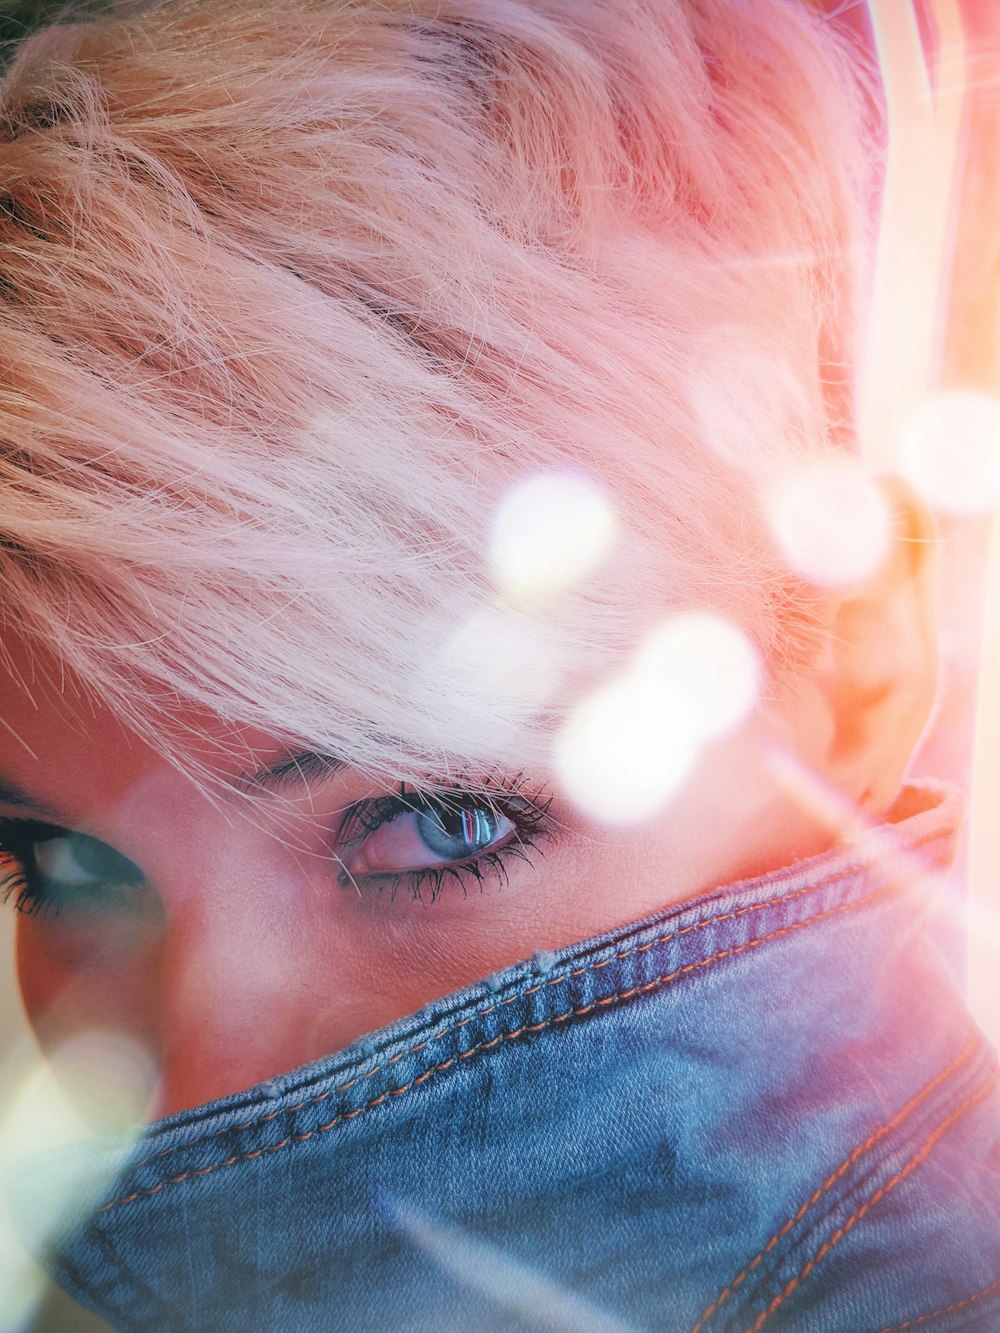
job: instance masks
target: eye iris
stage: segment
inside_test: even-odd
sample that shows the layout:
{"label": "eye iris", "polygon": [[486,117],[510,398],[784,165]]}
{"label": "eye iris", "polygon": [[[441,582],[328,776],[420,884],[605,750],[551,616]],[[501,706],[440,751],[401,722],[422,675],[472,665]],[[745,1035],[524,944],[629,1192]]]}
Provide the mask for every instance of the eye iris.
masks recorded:
{"label": "eye iris", "polygon": [[497,817],[482,807],[450,810],[427,810],[420,813],[417,819],[417,829],[422,840],[431,851],[445,859],[456,860],[475,855],[496,839],[499,826]]}
{"label": "eye iris", "polygon": [[82,834],[71,834],[42,839],[35,844],[34,859],[41,873],[53,881],[69,884],[89,885],[98,881],[112,883],[133,883],[137,873],[134,865],[114,849],[95,839]]}

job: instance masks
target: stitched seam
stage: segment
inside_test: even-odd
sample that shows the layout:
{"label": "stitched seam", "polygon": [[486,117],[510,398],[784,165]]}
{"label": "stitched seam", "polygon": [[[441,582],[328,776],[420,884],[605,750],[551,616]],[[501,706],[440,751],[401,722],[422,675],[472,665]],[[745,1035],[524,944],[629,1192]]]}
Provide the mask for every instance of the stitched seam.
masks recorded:
{"label": "stitched seam", "polygon": [[746,1333],[758,1333],[768,1319],[802,1283],[836,1244],[882,1199],[921,1165],[948,1129],[977,1102],[987,1096],[997,1082],[998,1072],[995,1068],[984,1083],[953,1110],[926,1138],[920,1148],[909,1161],[872,1194],[821,1246],[796,1277],[792,1278],[751,1325]]}
{"label": "stitched seam", "polygon": [[852,1150],[848,1157],[839,1165],[747,1264],[703,1313],[691,1333],[701,1333],[708,1321],[786,1235],[859,1160],[883,1139],[903,1124],[921,1104],[945,1081],[970,1059],[978,1044],[978,1033],[974,1033],[966,1048],[907,1102],[893,1117]]}
{"label": "stitched seam", "polygon": [[969,1297],[900,1324],[882,1329],[879,1333],[900,1333],[904,1330],[919,1326],[937,1317],[957,1312],[988,1296],[1000,1288],[1000,1278],[989,1286]]}
{"label": "stitched seam", "polygon": [[492,1049],[525,1033],[536,1033],[556,1024],[587,1015],[606,1007],[646,993],[688,975],[839,914],[855,910],[898,890],[899,884],[889,884],[863,898],[835,906],[802,921],[792,923],[760,937],[718,952],[706,958],[695,961],[646,982],[568,1010],[533,1024],[524,1024],[512,1032],[503,1033],[425,1070],[402,1086],[388,1089],[352,1111],[339,1113],[326,1123],[303,1134],[289,1134],[278,1143],[249,1152],[234,1154],[221,1162],[170,1177],[151,1187],[142,1188],[102,1206],[98,1211],[106,1212],[116,1207],[157,1193],[167,1186],[210,1174],[216,1170],[282,1150],[292,1143],[303,1142],[329,1130],[339,1123],[352,1119],[394,1097],[401,1096],[424,1082],[434,1074],[447,1069],[457,1062]]}
{"label": "stitched seam", "polygon": [[[135,1163],[133,1171],[183,1148],[191,1148],[225,1134],[260,1127],[285,1114],[293,1114],[310,1105],[321,1103],[333,1095],[347,1091],[408,1056],[416,1054],[470,1023],[545,989],[602,969],[616,962],[645,953],[658,946],[683,937],[697,930],[720,924],[785,903],[792,902],[815,893],[857,872],[862,865],[854,863],[813,884],[787,894],[779,894],[765,901],[695,922],[624,951],[617,951],[609,957],[548,979],[478,1010],[407,1049],[395,1054],[366,1072],[332,1088],[286,1107],[280,1107],[263,1116],[231,1126],[224,1126],[205,1135],[172,1145]],[[942,831],[936,831],[914,841],[907,850],[912,851],[943,836]],[[798,928],[824,918],[824,913],[793,924]],[[859,906],[882,894],[881,890],[856,901]],[[899,888],[898,883],[888,887]]]}

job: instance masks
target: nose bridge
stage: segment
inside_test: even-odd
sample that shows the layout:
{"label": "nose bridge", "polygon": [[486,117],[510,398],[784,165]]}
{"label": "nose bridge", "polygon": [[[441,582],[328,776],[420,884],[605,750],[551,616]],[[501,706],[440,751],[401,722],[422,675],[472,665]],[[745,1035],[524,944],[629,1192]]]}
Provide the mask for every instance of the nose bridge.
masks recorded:
{"label": "nose bridge", "polygon": [[161,1069],[159,1114],[167,1114],[249,1086],[303,1062],[298,979],[302,941],[297,939],[296,916],[285,906],[293,895],[287,876],[294,872],[274,857],[269,864],[250,864],[250,856],[187,856],[181,880],[173,873],[161,886],[167,920],[159,981],[158,1022]]}

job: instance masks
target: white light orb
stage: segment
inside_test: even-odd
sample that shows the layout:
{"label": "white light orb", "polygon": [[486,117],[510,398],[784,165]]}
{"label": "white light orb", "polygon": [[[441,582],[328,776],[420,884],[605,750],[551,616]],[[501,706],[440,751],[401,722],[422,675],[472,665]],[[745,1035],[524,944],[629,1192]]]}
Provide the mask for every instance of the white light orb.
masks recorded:
{"label": "white light orb", "polygon": [[483,607],[472,615],[448,638],[434,668],[443,673],[457,693],[484,703],[505,701],[537,707],[549,698],[557,685],[561,674],[558,654],[543,624],[531,616],[505,606]]}
{"label": "white light orb", "polygon": [[953,390],[936,394],[923,401],[908,417],[901,431],[899,445],[899,468],[930,508],[949,514],[972,514],[986,512],[1000,501],[1000,400],[985,393],[969,390]]}
{"label": "white light orb", "polygon": [[442,744],[460,748],[501,744],[556,694],[564,673],[563,655],[551,631],[541,619],[507,604],[480,607],[442,640],[418,666],[422,692],[434,714],[436,735]]}
{"label": "white light orb", "polygon": [[782,477],[768,495],[766,506],[775,537],[791,568],[811,583],[827,587],[848,587],[863,584],[877,572],[889,548],[891,513],[889,503],[876,483],[860,465],[849,461],[820,460],[806,465]]}
{"label": "white light orb", "polygon": [[[58,1047],[48,1061],[35,1057],[17,1069],[9,1066],[0,1071],[3,1105],[0,1120],[0,1172],[10,1185],[9,1199],[19,1235],[29,1251],[39,1252],[55,1242],[74,1214],[91,1210],[98,1196],[112,1181],[117,1158],[93,1153],[93,1136],[111,1134],[120,1148],[139,1137],[156,1071],[155,1062],[142,1045],[114,1032],[94,1031],[79,1034]],[[26,1285],[23,1299],[30,1300],[30,1270],[9,1274]],[[44,1165],[43,1171],[22,1165],[36,1156]],[[86,1151],[76,1151],[77,1145],[86,1145]]]}
{"label": "white light orb", "polygon": [[518,598],[542,597],[579,583],[606,557],[615,540],[617,523],[613,507],[605,492],[584,474],[569,470],[541,472],[518,483],[503,497],[494,521],[491,550],[493,574],[500,591]]}
{"label": "white light orb", "polygon": [[647,637],[637,654],[635,670],[654,684],[665,685],[685,702],[703,738],[707,739],[722,735],[740,724],[750,712],[759,696],[760,670],[757,654],[744,633],[730,621],[711,613],[686,613],[671,617]]}
{"label": "white light orb", "polygon": [[593,694],[575,714],[556,741],[555,762],[561,785],[570,799],[588,816],[605,822],[626,823],[642,821],[662,808],[680,787],[698,757],[701,736],[699,721],[684,697],[668,684],[660,684],[648,675],[632,672]]}
{"label": "white light orb", "polygon": [[152,1053],[140,1043],[122,1034],[98,1029],[81,1032],[60,1045],[51,1058],[53,1073],[73,1104],[95,1132],[116,1133],[141,1124],[157,1082],[158,1064]]}

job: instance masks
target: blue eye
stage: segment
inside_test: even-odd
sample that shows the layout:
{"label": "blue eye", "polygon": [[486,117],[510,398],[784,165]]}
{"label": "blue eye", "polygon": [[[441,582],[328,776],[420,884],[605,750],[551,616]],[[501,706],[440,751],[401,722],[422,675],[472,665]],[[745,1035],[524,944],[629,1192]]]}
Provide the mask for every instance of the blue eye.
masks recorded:
{"label": "blue eye", "polygon": [[135,890],[144,883],[142,873],[134,864],[110,846],[85,834],[37,822],[3,819],[0,823],[0,896],[13,899],[16,910],[28,913],[116,910],[135,905]]}
{"label": "blue eye", "polygon": [[511,819],[482,805],[446,806],[426,802],[421,806],[399,809],[395,797],[392,804],[364,820],[368,835],[355,844],[343,864],[351,880],[422,871],[472,860],[489,850],[497,850],[517,834],[517,829]]}
{"label": "blue eye", "polygon": [[407,884],[414,898],[422,898],[425,888],[434,902],[444,881],[451,877],[466,887],[470,880],[480,881],[487,867],[496,870],[505,879],[507,857],[525,857],[525,852],[547,828],[546,815],[548,801],[530,800],[505,787],[494,794],[452,791],[443,794],[414,791],[403,786],[399,794],[359,803],[348,812],[339,832],[341,870],[339,883],[358,889],[368,881],[378,891],[390,884],[393,897],[400,884]]}
{"label": "blue eye", "polygon": [[[510,820],[480,807],[455,810],[430,809],[415,815],[417,832],[430,851],[447,860],[460,860],[477,854],[496,842],[514,827]],[[406,817],[397,815],[397,820]]]}
{"label": "blue eye", "polygon": [[113,849],[96,840],[77,833],[68,833],[37,840],[33,847],[33,858],[40,880],[58,891],[88,890],[100,884],[117,884],[136,876],[135,867]]}

